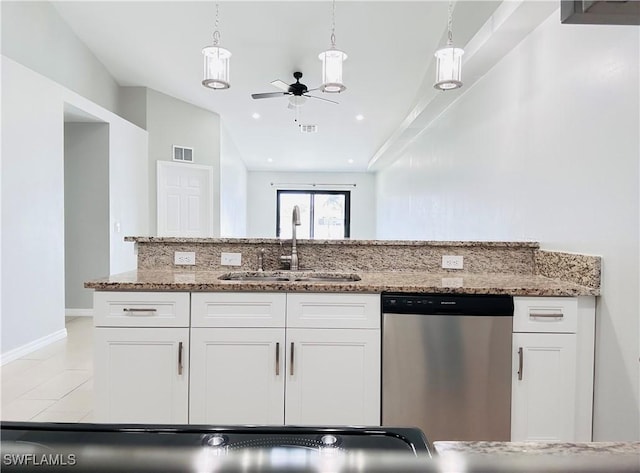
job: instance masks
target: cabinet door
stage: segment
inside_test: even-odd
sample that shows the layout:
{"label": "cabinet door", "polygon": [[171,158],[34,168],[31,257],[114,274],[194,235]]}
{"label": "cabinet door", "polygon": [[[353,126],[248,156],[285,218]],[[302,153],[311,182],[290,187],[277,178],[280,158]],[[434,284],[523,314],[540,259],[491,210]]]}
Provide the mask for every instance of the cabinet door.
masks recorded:
{"label": "cabinet door", "polygon": [[340,330],[332,329],[287,329],[287,363],[285,424],[305,425],[380,425],[380,331],[365,329]]}
{"label": "cabinet door", "polygon": [[573,441],[575,437],[576,361],[576,334],[567,334],[513,333],[512,423],[511,441]]}
{"label": "cabinet door", "polygon": [[188,418],[189,328],[96,328],[94,332],[95,342],[95,417],[97,422],[128,423],[186,423]]}
{"label": "cabinet door", "polygon": [[191,328],[190,423],[207,424],[271,424],[282,425],[284,421],[284,412],[285,340],[283,328]]}

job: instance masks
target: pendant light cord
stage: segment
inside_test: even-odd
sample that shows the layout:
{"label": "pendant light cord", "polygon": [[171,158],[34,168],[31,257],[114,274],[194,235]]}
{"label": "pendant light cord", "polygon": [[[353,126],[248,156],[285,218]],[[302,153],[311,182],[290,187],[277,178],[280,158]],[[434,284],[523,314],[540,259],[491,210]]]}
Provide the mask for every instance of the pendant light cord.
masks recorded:
{"label": "pendant light cord", "polygon": [[214,27],[214,31],[213,36],[214,46],[218,46],[220,37],[220,34],[218,29],[219,25],[219,5],[216,1],[215,6],[216,10]]}
{"label": "pendant light cord", "polygon": [[452,1],[450,0],[448,4],[448,39],[447,43],[449,47],[453,45],[452,32]]}
{"label": "pendant light cord", "polygon": [[331,44],[332,49],[335,49],[335,4],[335,0],[333,0],[332,9],[332,27],[331,32],[332,30],[331,37]]}

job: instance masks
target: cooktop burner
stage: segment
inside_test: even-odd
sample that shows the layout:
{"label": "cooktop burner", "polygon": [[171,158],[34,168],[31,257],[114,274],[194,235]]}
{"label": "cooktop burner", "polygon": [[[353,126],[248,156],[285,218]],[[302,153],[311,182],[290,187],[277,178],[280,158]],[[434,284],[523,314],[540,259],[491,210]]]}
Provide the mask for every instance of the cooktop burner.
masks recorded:
{"label": "cooktop burner", "polygon": [[[43,466],[42,460],[64,466],[71,461],[77,466],[105,469],[107,465],[115,471],[133,471],[118,469],[120,464],[131,466],[133,460],[147,459],[147,463],[135,464],[138,471],[151,462],[161,471],[192,471],[184,468],[175,469],[177,464],[200,462],[197,471],[210,471],[211,459],[224,457],[259,459],[268,458],[271,463],[309,462],[350,455],[355,453],[399,455],[404,458],[429,458],[431,453],[429,444],[421,430],[410,428],[363,427],[231,426],[181,425],[94,424],[79,424],[0,422],[3,467],[12,467],[17,462],[30,461],[32,466]],[[208,467],[202,469],[203,460]],[[73,471],[82,471],[75,467]]]}

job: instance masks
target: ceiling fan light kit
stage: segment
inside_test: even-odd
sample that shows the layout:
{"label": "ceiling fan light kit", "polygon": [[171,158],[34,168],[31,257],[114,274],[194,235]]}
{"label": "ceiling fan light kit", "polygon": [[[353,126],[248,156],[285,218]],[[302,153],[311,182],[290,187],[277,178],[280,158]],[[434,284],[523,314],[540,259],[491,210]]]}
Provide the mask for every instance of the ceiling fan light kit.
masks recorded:
{"label": "ceiling fan light kit", "polygon": [[441,90],[450,90],[462,87],[463,84],[461,80],[463,49],[454,47],[452,37],[452,2],[450,1],[448,7],[448,38],[446,47],[435,52],[436,62],[436,80],[434,87]]}
{"label": "ceiling fan light kit", "polygon": [[230,87],[229,77],[231,52],[228,50],[219,46],[220,33],[218,29],[219,15],[218,3],[216,1],[216,9],[215,30],[213,34],[213,45],[202,48],[202,53],[204,57],[204,71],[202,85],[208,88],[215,89],[226,89]]}

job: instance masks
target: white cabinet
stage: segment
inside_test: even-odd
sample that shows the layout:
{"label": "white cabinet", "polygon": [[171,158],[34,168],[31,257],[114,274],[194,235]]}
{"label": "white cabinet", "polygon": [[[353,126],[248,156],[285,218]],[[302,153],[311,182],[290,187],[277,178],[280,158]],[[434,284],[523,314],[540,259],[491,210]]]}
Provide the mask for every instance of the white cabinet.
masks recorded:
{"label": "white cabinet", "polygon": [[288,364],[286,387],[286,423],[300,425],[380,425],[380,332],[376,330],[353,329],[347,330],[323,329],[287,329]]}
{"label": "white cabinet", "polygon": [[512,368],[512,418],[511,441],[590,441],[592,436],[591,425],[592,414],[595,302],[593,297],[565,298],[527,297],[516,297],[515,302]]}
{"label": "white cabinet", "polygon": [[189,422],[197,424],[271,424],[280,425],[284,424],[285,346],[284,328],[228,328],[192,328],[191,337],[191,389]]}
{"label": "white cabinet", "polygon": [[217,293],[193,293],[192,299],[190,414],[190,422],[215,424],[234,423],[265,424],[380,425],[380,311],[379,294],[341,294]]}
{"label": "white cabinet", "polygon": [[186,423],[188,419],[189,357],[189,298],[187,293],[139,293],[95,292],[94,300],[96,329],[94,333],[95,347],[94,368],[95,402],[94,417],[97,422],[130,423]]}

